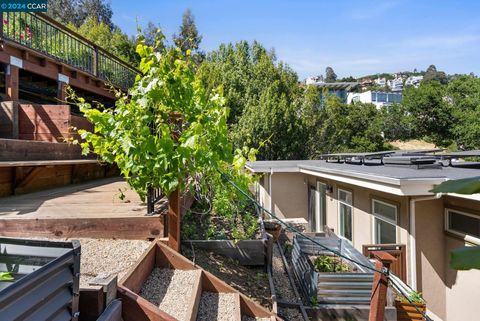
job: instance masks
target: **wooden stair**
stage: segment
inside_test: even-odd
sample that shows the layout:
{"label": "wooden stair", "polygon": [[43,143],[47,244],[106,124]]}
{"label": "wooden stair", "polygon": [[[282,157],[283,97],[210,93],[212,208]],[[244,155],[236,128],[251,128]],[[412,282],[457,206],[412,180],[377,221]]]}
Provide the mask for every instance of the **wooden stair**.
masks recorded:
{"label": "wooden stair", "polygon": [[[276,315],[253,301],[224,282],[195,264],[170,248],[158,240],[151,245],[125,277],[119,283],[117,294],[122,300],[122,317],[124,321],[205,321],[226,320],[239,321],[246,320],[269,321],[280,320]],[[159,297],[160,301],[178,297],[179,311],[170,309],[170,314],[160,308],[164,302],[150,302],[140,294],[145,283],[155,268],[157,273],[164,273],[172,277],[162,278],[165,288]],[[189,280],[189,284],[180,289],[167,282],[172,281],[176,273],[181,274],[178,270],[192,273],[183,273]],[[181,303],[182,296],[189,296],[185,305]],[[222,313],[227,307],[230,312],[221,318]],[[186,287],[192,290],[185,295]],[[218,319],[212,319],[212,315],[218,315]],[[202,311],[202,309],[213,310],[215,311]]]}

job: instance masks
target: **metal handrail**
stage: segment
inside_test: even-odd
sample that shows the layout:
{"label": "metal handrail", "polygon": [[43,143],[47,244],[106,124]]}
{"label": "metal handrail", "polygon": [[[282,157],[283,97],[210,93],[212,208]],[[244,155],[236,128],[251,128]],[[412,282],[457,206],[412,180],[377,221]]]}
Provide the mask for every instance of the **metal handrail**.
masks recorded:
{"label": "metal handrail", "polygon": [[128,88],[133,84],[136,73],[137,75],[140,71],[67,27],[44,14],[40,13],[24,12],[1,12],[0,27],[0,36],[5,39],[39,52],[105,81],[110,82],[115,86],[124,89]]}

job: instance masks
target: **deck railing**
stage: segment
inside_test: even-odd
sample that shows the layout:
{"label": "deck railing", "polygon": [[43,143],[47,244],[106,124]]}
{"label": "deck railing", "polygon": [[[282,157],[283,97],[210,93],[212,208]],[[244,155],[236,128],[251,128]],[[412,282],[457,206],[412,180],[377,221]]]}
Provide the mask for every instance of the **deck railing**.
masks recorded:
{"label": "deck railing", "polygon": [[27,12],[1,12],[0,27],[0,37],[29,48],[60,61],[68,65],[85,72],[117,87],[125,90],[132,86],[136,75],[138,71],[127,63],[116,57],[97,45],[49,17],[44,14]]}

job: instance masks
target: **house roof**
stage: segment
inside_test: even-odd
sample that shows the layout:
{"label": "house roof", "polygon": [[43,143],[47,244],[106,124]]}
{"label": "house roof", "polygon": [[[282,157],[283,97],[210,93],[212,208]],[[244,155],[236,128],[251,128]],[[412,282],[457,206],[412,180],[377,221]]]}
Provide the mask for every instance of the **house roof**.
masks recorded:
{"label": "house roof", "polygon": [[336,180],[355,185],[362,186],[391,193],[398,195],[426,195],[433,194],[428,191],[434,186],[446,180],[466,178],[480,176],[480,169],[472,168],[449,167],[431,168],[420,169],[407,166],[386,166],[381,164],[380,161],[372,161],[364,165],[351,163],[328,162],[325,160],[294,160],[292,161],[261,161],[251,162],[247,164],[247,169],[255,173],[279,173],[298,172],[328,179]]}

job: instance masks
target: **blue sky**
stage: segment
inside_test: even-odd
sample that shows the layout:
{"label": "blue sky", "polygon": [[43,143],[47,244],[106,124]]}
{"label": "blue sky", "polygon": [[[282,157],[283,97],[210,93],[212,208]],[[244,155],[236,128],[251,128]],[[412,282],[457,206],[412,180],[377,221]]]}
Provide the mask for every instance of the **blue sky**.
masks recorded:
{"label": "blue sky", "polygon": [[268,48],[274,48],[278,58],[287,63],[303,78],[310,75],[322,74],[327,66],[332,66],[340,77],[351,75],[355,76],[383,72],[392,72],[417,69],[424,70],[431,64],[435,64],[439,70],[444,70],[448,73],[480,73],[480,1],[418,0],[270,0],[199,0],[195,1],[181,0],[130,1],[126,0],[112,0],[113,21],[130,35],[136,34],[136,20],[143,26],[149,21],[158,23],[169,39],[178,29],[183,11],[188,8],[192,10],[199,30],[203,37],[202,48],[207,51],[218,48],[218,44],[243,40],[257,40]]}

